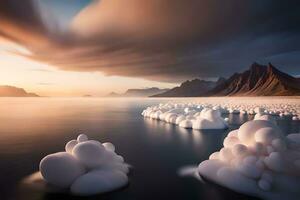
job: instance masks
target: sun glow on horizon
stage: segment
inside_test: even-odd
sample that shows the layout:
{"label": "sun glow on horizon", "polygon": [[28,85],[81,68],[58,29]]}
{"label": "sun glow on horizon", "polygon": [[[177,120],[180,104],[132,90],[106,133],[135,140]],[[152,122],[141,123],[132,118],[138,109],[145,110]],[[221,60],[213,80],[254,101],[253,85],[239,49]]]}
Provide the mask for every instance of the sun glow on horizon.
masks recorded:
{"label": "sun glow on horizon", "polygon": [[106,76],[100,72],[81,72],[65,71],[59,70],[55,67],[47,64],[32,60],[28,58],[18,55],[18,53],[28,55],[32,54],[29,50],[21,46],[6,40],[0,39],[0,85],[9,85],[23,88],[28,92],[33,92],[43,96],[81,96],[86,95],[99,96],[103,96],[111,92],[116,92],[121,93],[130,88],[160,87],[165,88],[174,86],[174,84],[155,82],[157,81],[150,81],[142,79],[113,76]]}

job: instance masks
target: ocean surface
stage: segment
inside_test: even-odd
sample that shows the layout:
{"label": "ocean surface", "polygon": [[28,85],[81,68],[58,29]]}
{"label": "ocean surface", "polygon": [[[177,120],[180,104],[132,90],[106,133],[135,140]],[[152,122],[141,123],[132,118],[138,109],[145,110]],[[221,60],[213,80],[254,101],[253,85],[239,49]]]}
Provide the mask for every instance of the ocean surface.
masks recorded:
{"label": "ocean surface", "polygon": [[[142,118],[141,113],[146,107],[170,101],[171,99],[126,98],[0,98],[0,200],[48,200],[71,199],[113,199],[117,200],[138,199],[142,200],[165,199],[184,199],[221,200],[250,199],[254,198],[244,196],[210,183],[203,182],[191,177],[182,177],[178,175],[178,170],[185,166],[196,165],[202,161],[208,159],[209,155],[222,147],[223,140],[230,130],[236,129],[244,122],[253,118],[253,116],[234,114],[224,116],[230,118],[230,128],[226,130],[218,130],[198,131],[185,129],[159,121]],[[37,171],[41,159],[48,154],[63,151],[66,142],[77,137],[81,133],[85,133],[91,138],[103,142],[112,142],[116,147],[117,153],[123,156],[126,162],[133,166],[129,175],[130,183],[127,187],[111,193],[85,198],[73,197],[66,194],[54,194],[46,193],[37,189],[25,187],[22,180],[29,175]],[[285,118],[278,118],[278,124],[286,134],[300,132],[300,122]]]}

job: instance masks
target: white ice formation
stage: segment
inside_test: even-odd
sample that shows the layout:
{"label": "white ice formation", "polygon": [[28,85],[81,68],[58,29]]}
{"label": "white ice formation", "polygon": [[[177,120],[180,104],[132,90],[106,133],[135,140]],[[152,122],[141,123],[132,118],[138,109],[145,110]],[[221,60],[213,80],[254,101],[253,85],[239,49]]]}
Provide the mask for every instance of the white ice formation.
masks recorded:
{"label": "white ice formation", "polygon": [[72,140],[67,143],[65,147],[65,151],[48,155],[41,160],[40,165],[40,171],[44,180],[51,185],[61,188],[70,189],[70,192],[75,195],[86,196],[109,192],[125,186],[128,182],[127,174],[129,171],[129,167],[124,161],[123,157],[116,154],[114,145],[110,143],[105,143],[101,144],[99,141],[89,140],[87,136],[81,133],[76,140]]}
{"label": "white ice formation", "polygon": [[145,117],[149,117],[155,119],[161,120],[166,122],[178,125],[181,127],[186,128],[199,129],[197,130],[204,129],[224,129],[228,126],[226,121],[221,117],[221,113],[219,108],[211,109],[212,108],[207,108],[200,106],[188,106],[176,105],[178,104],[172,105],[167,104],[165,105],[160,105],[157,107],[150,107],[143,111],[142,115]]}
{"label": "white ice formation", "polygon": [[221,114],[237,114],[244,115],[242,114],[256,115],[255,119],[262,117],[267,119],[271,116],[289,117],[293,120],[299,120],[300,112],[300,100],[296,98],[294,99],[268,98],[233,98],[227,97],[225,98],[199,98],[198,102],[192,102],[188,103],[184,102],[171,102],[146,108],[142,113],[145,118],[149,118],[159,120],[178,125],[185,128],[202,129],[222,129],[227,127],[228,119],[221,118]]}
{"label": "white ice formation", "polygon": [[216,183],[233,190],[239,192],[269,200],[275,200],[286,199],[295,200],[299,198],[300,194],[300,133],[296,134],[291,134],[284,136],[278,126],[266,115],[257,116],[255,120],[246,122],[237,130],[231,131],[224,140],[223,144],[224,146],[221,150],[210,155],[209,160],[202,161],[198,167],[198,171],[201,176]]}

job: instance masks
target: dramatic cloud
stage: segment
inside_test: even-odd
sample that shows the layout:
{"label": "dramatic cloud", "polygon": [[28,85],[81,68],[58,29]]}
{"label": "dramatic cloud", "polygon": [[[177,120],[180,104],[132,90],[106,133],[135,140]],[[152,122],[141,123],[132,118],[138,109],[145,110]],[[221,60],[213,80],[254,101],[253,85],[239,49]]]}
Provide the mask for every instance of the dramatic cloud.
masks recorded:
{"label": "dramatic cloud", "polygon": [[[197,76],[204,77],[216,77],[222,75],[228,75],[234,71],[241,70],[254,61],[273,61],[275,65],[282,65],[287,72],[298,74],[297,66],[299,62],[300,29],[297,23],[300,19],[298,2],[291,0],[283,2],[269,0],[265,1],[247,1],[231,0],[224,2],[214,0],[128,0],[124,1],[110,0],[95,0],[85,7],[74,17],[69,26],[62,29],[54,19],[51,9],[46,9],[42,1],[25,0],[22,4],[16,1],[4,0],[0,4],[1,25],[0,32],[3,36],[11,39],[25,46],[32,51],[32,58],[50,63],[64,70],[89,71],[101,71],[108,75],[117,75],[135,77],[140,77],[148,79],[174,82]],[[67,4],[65,9],[69,10]]]}
{"label": "dramatic cloud", "polygon": [[33,40],[37,40],[37,38],[44,37],[43,35],[47,33],[47,31],[41,19],[41,15],[38,12],[33,1],[26,1],[20,5],[20,2],[16,0],[4,0],[0,2],[0,24],[1,22],[0,35],[8,38],[20,43],[24,45],[30,44]]}

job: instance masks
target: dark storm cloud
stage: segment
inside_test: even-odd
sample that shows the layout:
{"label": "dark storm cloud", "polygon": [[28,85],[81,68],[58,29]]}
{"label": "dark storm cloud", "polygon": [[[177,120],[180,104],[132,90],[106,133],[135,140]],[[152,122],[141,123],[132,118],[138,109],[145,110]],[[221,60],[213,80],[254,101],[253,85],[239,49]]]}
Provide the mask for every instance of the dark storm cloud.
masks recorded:
{"label": "dark storm cloud", "polygon": [[[19,27],[4,32],[5,26],[0,27],[0,32],[29,48],[33,53],[32,58],[50,63],[64,70],[89,71],[100,71],[108,75],[117,75],[175,82],[194,77],[210,77],[227,76],[233,72],[243,70],[254,61],[267,62],[273,62],[286,71],[295,74],[299,74],[300,52],[300,2],[290,0],[285,1],[273,0],[229,0],[225,1],[215,0],[142,0],[107,0],[95,1],[81,11],[73,20],[68,31],[62,33],[57,29],[53,28],[54,21],[48,18],[51,14],[38,6],[37,2],[29,1],[2,0],[0,4],[0,15],[6,26]],[[30,41],[21,37],[20,32],[29,34]]]}
{"label": "dark storm cloud", "polygon": [[45,29],[44,28],[40,16],[33,1],[31,0],[25,0],[21,2],[18,0],[1,0],[0,3],[0,13],[1,19],[14,22],[16,24],[23,25],[25,26],[30,25],[32,29],[33,28],[41,30]]}
{"label": "dark storm cloud", "polygon": [[47,34],[47,30],[43,22],[35,3],[31,0],[25,0],[21,2],[17,0],[0,0],[0,21],[1,25],[0,30],[0,35],[16,41],[21,43],[25,43],[29,42],[32,37],[37,37],[37,35],[43,35]]}

